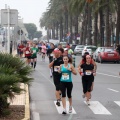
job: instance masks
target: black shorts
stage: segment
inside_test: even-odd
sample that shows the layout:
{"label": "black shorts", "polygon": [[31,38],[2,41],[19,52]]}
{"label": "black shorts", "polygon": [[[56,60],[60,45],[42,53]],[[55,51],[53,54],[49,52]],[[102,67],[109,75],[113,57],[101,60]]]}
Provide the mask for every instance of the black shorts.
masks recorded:
{"label": "black shorts", "polygon": [[42,52],[43,55],[46,55],[44,54],[46,53]]}
{"label": "black shorts", "polygon": [[93,80],[91,76],[91,78],[83,76],[82,79],[83,91],[84,95],[86,92],[91,92],[91,88]]}
{"label": "black shorts", "polygon": [[25,58],[30,59],[31,59],[31,56],[25,56]]}
{"label": "black shorts", "polygon": [[20,55],[23,54],[23,51],[20,51],[19,53]]}
{"label": "black shorts", "polygon": [[56,88],[56,91],[59,91],[60,89],[60,83],[61,75],[54,75],[53,73],[53,81]]}
{"label": "black shorts", "polygon": [[37,58],[37,56],[31,56],[31,59],[33,59]]}

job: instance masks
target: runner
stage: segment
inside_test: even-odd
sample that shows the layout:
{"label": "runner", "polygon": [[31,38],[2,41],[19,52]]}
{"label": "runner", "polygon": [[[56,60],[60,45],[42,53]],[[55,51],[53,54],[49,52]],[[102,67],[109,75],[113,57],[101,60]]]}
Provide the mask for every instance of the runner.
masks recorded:
{"label": "runner", "polygon": [[42,47],[41,49],[42,43],[40,41],[38,44],[39,53],[41,56],[41,51]]}
{"label": "runner", "polygon": [[54,57],[53,61],[49,64],[49,68],[51,68],[52,66],[53,70],[53,79],[56,90],[55,93],[57,101],[56,104],[58,106],[60,106],[60,98],[61,100],[60,93],[61,95],[60,88],[60,82],[61,74],[59,73],[58,72],[60,65],[63,64],[63,60],[61,56],[60,58],[60,52],[58,48],[56,48],[55,50],[54,48],[53,54],[54,52]]}
{"label": "runner", "polygon": [[31,65],[35,70],[37,60],[37,56],[38,48],[36,48],[36,44],[34,43],[33,42],[33,47],[31,49],[32,54],[31,57]]}
{"label": "runner", "polygon": [[45,61],[45,57],[47,48],[46,47],[45,43],[43,43],[41,47],[42,48],[41,53],[42,51],[42,61],[46,62]]}
{"label": "runner", "polygon": [[[90,55],[88,54],[90,53],[86,52],[85,53],[82,60],[81,60],[79,65],[78,67],[78,71],[80,74],[80,66],[86,62],[86,55]],[[97,68],[97,66],[94,60],[92,58],[91,60],[91,64],[95,65],[94,66],[94,72],[96,72]],[[94,77],[93,75],[93,80],[91,88],[91,91],[93,91],[94,81]],[[82,97],[85,98],[85,94],[83,94]],[[90,97],[91,99],[91,94]],[[83,91],[83,93],[84,93],[84,92]]]}
{"label": "runner", "polygon": [[23,56],[23,50],[24,46],[22,42],[21,43],[18,47],[19,51],[19,55],[21,56],[18,57],[22,58]]}
{"label": "runner", "polygon": [[89,99],[90,99],[91,92],[91,88],[93,80],[93,76],[97,75],[96,74],[96,72],[94,70],[94,64],[91,63],[91,59],[92,59],[90,55],[86,55],[86,62],[80,66],[80,74],[82,77],[83,92],[84,92],[86,99],[86,100],[87,105],[90,105]]}
{"label": "runner", "polygon": [[[49,58],[49,62],[50,64],[53,60],[53,56],[54,56],[53,52],[55,48],[54,44],[52,42],[50,45],[50,49],[47,50],[47,54]],[[52,77],[52,68],[50,68],[50,77]]]}
{"label": "runner", "polygon": [[72,63],[72,59],[67,56],[63,56],[63,58],[64,64],[60,65],[60,73],[62,73],[61,80],[60,78],[61,83],[61,87],[62,97],[63,110],[62,114],[66,114],[67,113],[66,110],[66,89],[67,91],[67,95],[69,102],[69,113],[72,113],[72,96],[71,95],[73,86],[71,74],[72,73],[75,75],[77,75],[77,73],[74,67],[71,63]]}
{"label": "runner", "polygon": [[31,48],[29,47],[29,43],[27,43],[25,49],[24,49],[26,61],[26,65],[27,63],[29,65],[31,61]]}

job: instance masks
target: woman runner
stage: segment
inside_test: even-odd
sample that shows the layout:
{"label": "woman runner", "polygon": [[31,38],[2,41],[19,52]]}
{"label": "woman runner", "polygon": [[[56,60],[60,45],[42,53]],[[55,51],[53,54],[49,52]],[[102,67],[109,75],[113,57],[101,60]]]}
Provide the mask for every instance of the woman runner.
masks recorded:
{"label": "woman runner", "polygon": [[86,62],[80,66],[80,74],[82,77],[83,92],[84,92],[86,99],[87,106],[88,105],[90,105],[89,99],[90,99],[91,92],[91,88],[93,80],[93,76],[97,75],[96,74],[96,72],[94,70],[94,66],[91,62],[91,57],[92,56],[88,55],[86,57]]}
{"label": "woman runner", "polygon": [[74,67],[71,63],[72,63],[71,58],[67,57],[69,56],[64,56],[63,58],[64,64],[60,65],[60,71],[59,71],[62,75],[60,80],[61,82],[61,88],[62,98],[63,110],[62,114],[67,114],[66,109],[66,89],[67,91],[67,95],[69,102],[69,113],[72,113],[72,94],[71,96],[73,86],[71,73],[74,73],[72,74],[77,75],[77,73]]}

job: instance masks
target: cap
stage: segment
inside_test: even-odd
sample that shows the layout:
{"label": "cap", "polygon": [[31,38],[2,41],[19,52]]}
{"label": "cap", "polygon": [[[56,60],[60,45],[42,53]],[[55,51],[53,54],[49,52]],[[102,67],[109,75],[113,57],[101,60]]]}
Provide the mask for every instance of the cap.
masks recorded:
{"label": "cap", "polygon": [[57,48],[55,48],[53,52],[59,52],[59,49]]}

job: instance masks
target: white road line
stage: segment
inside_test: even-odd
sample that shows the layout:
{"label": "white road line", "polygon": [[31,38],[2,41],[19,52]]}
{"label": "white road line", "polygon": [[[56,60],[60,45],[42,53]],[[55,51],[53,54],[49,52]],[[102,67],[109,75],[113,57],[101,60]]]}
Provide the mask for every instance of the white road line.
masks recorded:
{"label": "white road line", "polygon": [[35,109],[36,111],[36,107],[35,102],[31,102],[30,105],[30,109],[34,111]]}
{"label": "white road line", "polygon": [[[90,106],[88,106],[93,112],[95,114],[108,115],[112,115],[100,102],[96,101],[90,101]],[[86,101],[83,102],[86,104]]]}
{"label": "white road line", "polygon": [[[62,114],[63,110],[62,102],[60,102],[61,106],[58,107],[56,104],[56,101],[54,101],[54,103],[59,114]],[[69,111],[69,103],[70,102],[66,101],[66,106],[67,114],[77,114],[73,107],[72,108],[72,113],[67,112]]]}
{"label": "white road line", "polygon": [[103,73],[95,72],[98,74],[107,76],[111,77],[120,78],[119,76],[116,76]]}
{"label": "white road line", "polygon": [[120,101],[114,101],[116,104],[120,106]]}
{"label": "white road line", "polygon": [[38,112],[32,112],[33,120],[40,120],[40,116]]}
{"label": "white road line", "polygon": [[113,91],[114,92],[119,92],[119,91],[109,88],[106,89]]}
{"label": "white road line", "polygon": [[55,84],[51,81],[50,82],[50,78],[49,80],[41,71],[40,74],[44,77],[53,85]]}

